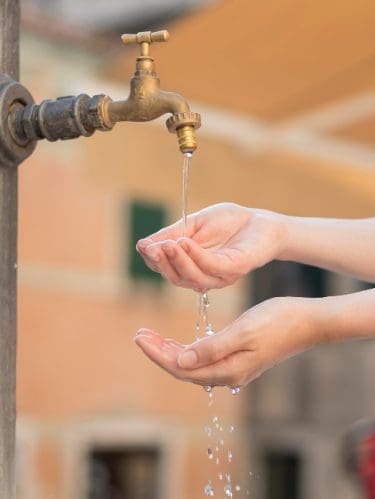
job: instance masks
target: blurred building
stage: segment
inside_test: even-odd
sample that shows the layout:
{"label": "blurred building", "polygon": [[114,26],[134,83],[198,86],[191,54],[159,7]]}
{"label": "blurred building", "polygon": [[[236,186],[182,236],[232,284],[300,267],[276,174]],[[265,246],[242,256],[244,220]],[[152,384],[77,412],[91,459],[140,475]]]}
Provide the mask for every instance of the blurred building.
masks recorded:
{"label": "blurred building", "polygon": [[[18,470],[20,499],[107,499],[103,491],[111,479],[131,499],[198,498],[212,469],[206,457],[203,427],[207,414],[207,396],[196,387],[177,382],[146,361],[134,347],[131,339],[138,327],[145,325],[188,342],[194,335],[195,293],[171,287],[143,269],[133,250],[136,237],[181,216],[181,159],[174,136],[167,133],[163,120],[148,124],[119,123],[111,133],[65,143],[39,144],[37,152],[20,169],[19,367],[18,372]],[[198,10],[171,26],[171,41],[152,48],[163,87],[184,94],[204,119],[191,177],[190,210],[225,200],[301,215],[341,217],[373,217],[375,205],[375,155],[373,118],[375,110],[375,67],[373,63],[375,7],[370,1],[340,4],[340,11],[322,1],[306,4],[286,0],[255,4],[242,0],[232,0]],[[240,399],[218,390],[215,405],[225,424],[234,423],[245,455],[241,467],[251,497],[269,499],[314,499],[326,497],[359,498],[341,463],[341,437],[349,423],[373,412],[374,342],[367,341],[321,348],[280,365],[253,383]],[[74,93],[107,93],[114,98],[126,97],[136,54],[81,32],[73,36],[72,27],[25,17],[22,75],[36,99]],[[212,315],[216,329],[230,321],[246,307],[273,294],[319,295],[349,292],[364,287],[363,283],[307,267],[273,264],[233,287],[212,293]]]}

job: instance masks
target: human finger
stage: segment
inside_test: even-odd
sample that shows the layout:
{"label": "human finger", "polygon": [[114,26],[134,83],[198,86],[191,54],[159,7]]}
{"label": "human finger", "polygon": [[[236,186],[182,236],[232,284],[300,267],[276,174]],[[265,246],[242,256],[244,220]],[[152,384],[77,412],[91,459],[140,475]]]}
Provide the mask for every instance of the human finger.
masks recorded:
{"label": "human finger", "polygon": [[167,240],[176,240],[182,236],[184,231],[186,236],[190,237],[194,232],[194,215],[187,216],[187,222],[186,229],[187,230],[183,231],[183,220],[181,219],[167,227],[163,228],[147,237],[141,239],[137,242],[136,246],[139,251],[143,251],[145,248],[151,244]]}
{"label": "human finger", "polygon": [[174,284],[179,285],[181,278],[177,270],[173,268],[170,263],[167,256],[164,252],[162,248],[161,243],[154,243],[143,250],[145,260],[149,267],[158,272],[162,274],[164,278],[165,278]]}
{"label": "human finger", "polygon": [[181,368],[178,364],[178,357],[184,346],[176,341],[171,344],[160,336],[143,335],[141,334],[136,336],[135,340],[138,345],[150,360],[176,378],[185,381],[190,382],[204,386],[227,386],[231,387],[243,385],[257,376],[259,372],[253,358],[253,363],[249,357],[249,352],[243,351],[236,352],[226,357],[215,363],[202,367],[194,369],[187,369]]}
{"label": "human finger", "polygon": [[178,284],[181,286],[188,287],[201,292],[210,289],[218,288],[222,287],[222,280],[219,278],[213,277],[209,275],[205,275],[201,270],[184,250],[181,245],[171,241],[168,241],[162,244],[162,249],[166,256],[170,265],[174,268],[175,272],[180,276],[180,281]]}
{"label": "human finger", "polygon": [[134,339],[135,343],[139,346],[148,358],[171,374],[174,374],[175,369],[178,369],[177,360],[179,354],[182,350],[184,346],[180,346],[177,342],[173,342],[166,340],[157,333],[151,330],[143,329],[138,332]]}
{"label": "human finger", "polygon": [[229,327],[211,336],[204,338],[189,345],[180,353],[178,360],[179,367],[186,369],[194,369],[211,364],[213,364],[227,357],[233,353],[243,350],[247,350],[245,342],[245,334],[243,334],[240,324],[237,321]]}
{"label": "human finger", "polygon": [[239,262],[235,259],[239,256],[234,252],[230,252],[230,250],[222,250],[222,251],[204,248],[193,240],[188,238],[181,238],[178,242],[185,251],[200,269],[204,274],[222,278],[226,276],[230,280],[241,273],[238,268]]}

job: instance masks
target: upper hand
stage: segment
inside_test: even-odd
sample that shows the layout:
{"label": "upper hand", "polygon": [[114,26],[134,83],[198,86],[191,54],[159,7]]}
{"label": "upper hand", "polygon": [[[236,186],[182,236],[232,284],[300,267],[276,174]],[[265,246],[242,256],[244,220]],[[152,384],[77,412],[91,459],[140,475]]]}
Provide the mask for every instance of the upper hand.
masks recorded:
{"label": "upper hand", "polygon": [[136,247],[149,267],[160,273],[173,284],[199,291],[224,287],[235,282],[239,277],[277,257],[282,248],[284,240],[283,216],[263,210],[255,210],[231,203],[219,203],[188,216],[186,237],[182,238],[182,220],[138,242]]}

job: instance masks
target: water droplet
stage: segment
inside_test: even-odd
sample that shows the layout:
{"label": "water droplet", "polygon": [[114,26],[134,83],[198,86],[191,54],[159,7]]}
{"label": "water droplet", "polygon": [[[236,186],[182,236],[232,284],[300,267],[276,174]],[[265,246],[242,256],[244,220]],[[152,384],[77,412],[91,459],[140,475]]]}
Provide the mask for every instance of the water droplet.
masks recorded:
{"label": "water droplet", "polygon": [[212,419],[212,422],[215,423],[218,421],[218,417],[216,416],[215,415]]}
{"label": "water droplet", "polygon": [[207,450],[208,457],[211,461],[213,458],[213,452],[211,448],[209,447]]}
{"label": "water droplet", "polygon": [[204,490],[205,495],[208,496],[214,496],[214,490],[210,482],[209,483],[205,485]]}
{"label": "water droplet", "polygon": [[253,472],[251,470],[249,473],[250,476],[253,476]]}
{"label": "water droplet", "polygon": [[219,465],[220,461],[218,457],[216,459],[216,465]]}
{"label": "water droplet", "polygon": [[222,432],[223,432],[223,429],[220,425],[219,431]]}
{"label": "water droplet", "polygon": [[213,387],[209,385],[207,385],[203,387],[205,391],[209,393],[212,392]]}
{"label": "water droplet", "polygon": [[218,452],[219,452],[219,447],[217,446],[215,446],[215,451]]}
{"label": "water droplet", "polygon": [[221,438],[219,442],[220,444],[221,445],[223,446],[224,444],[224,440],[222,439]]}
{"label": "water droplet", "polygon": [[226,473],[225,476],[228,483],[232,482],[231,481],[231,475],[230,473]]}
{"label": "water droplet", "polygon": [[229,433],[232,433],[234,431],[234,427],[232,424],[229,428]]}
{"label": "water droplet", "polygon": [[226,497],[232,497],[233,495],[232,488],[230,484],[226,484],[224,487],[225,498]]}
{"label": "water droplet", "polygon": [[206,328],[205,333],[207,336],[211,336],[215,334],[215,332],[212,328],[211,324],[209,324]]}
{"label": "water droplet", "polygon": [[208,407],[211,407],[213,405],[214,401],[212,400],[210,400],[208,404]]}
{"label": "water droplet", "polygon": [[215,425],[216,430],[217,429],[219,429],[219,425],[217,422]]}
{"label": "water droplet", "polygon": [[241,490],[241,489],[240,485],[236,485],[235,488],[235,489],[237,492]]}
{"label": "water droplet", "polygon": [[209,298],[207,292],[205,292],[202,294],[203,304],[204,306],[208,308],[210,304]]}
{"label": "water droplet", "polygon": [[224,473],[220,472],[218,473],[218,477],[220,481],[223,480],[223,474]]}
{"label": "water droplet", "polygon": [[228,461],[231,462],[233,457],[233,455],[231,451],[229,450],[227,455],[228,457]]}
{"label": "water droplet", "polygon": [[239,393],[241,389],[239,386],[234,386],[236,387],[231,387],[230,390],[233,395],[235,395]]}
{"label": "water droplet", "polygon": [[212,434],[212,430],[211,426],[207,425],[205,427],[205,431],[209,438]]}

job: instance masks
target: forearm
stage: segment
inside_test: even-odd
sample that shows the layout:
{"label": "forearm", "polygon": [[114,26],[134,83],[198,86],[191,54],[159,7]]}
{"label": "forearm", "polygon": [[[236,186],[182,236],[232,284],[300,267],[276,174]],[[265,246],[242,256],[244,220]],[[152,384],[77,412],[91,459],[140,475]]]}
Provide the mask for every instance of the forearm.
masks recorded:
{"label": "forearm", "polygon": [[357,278],[371,282],[375,282],[375,218],[355,220],[291,217],[285,216],[282,221],[285,227],[285,242],[284,247],[278,259],[298,262],[316,266],[333,271],[347,274]]}
{"label": "forearm", "polygon": [[347,295],[327,297],[319,299],[311,299],[311,308],[310,313],[313,323],[311,343],[327,343],[344,340],[364,338],[375,338],[375,289],[364,291]]}

